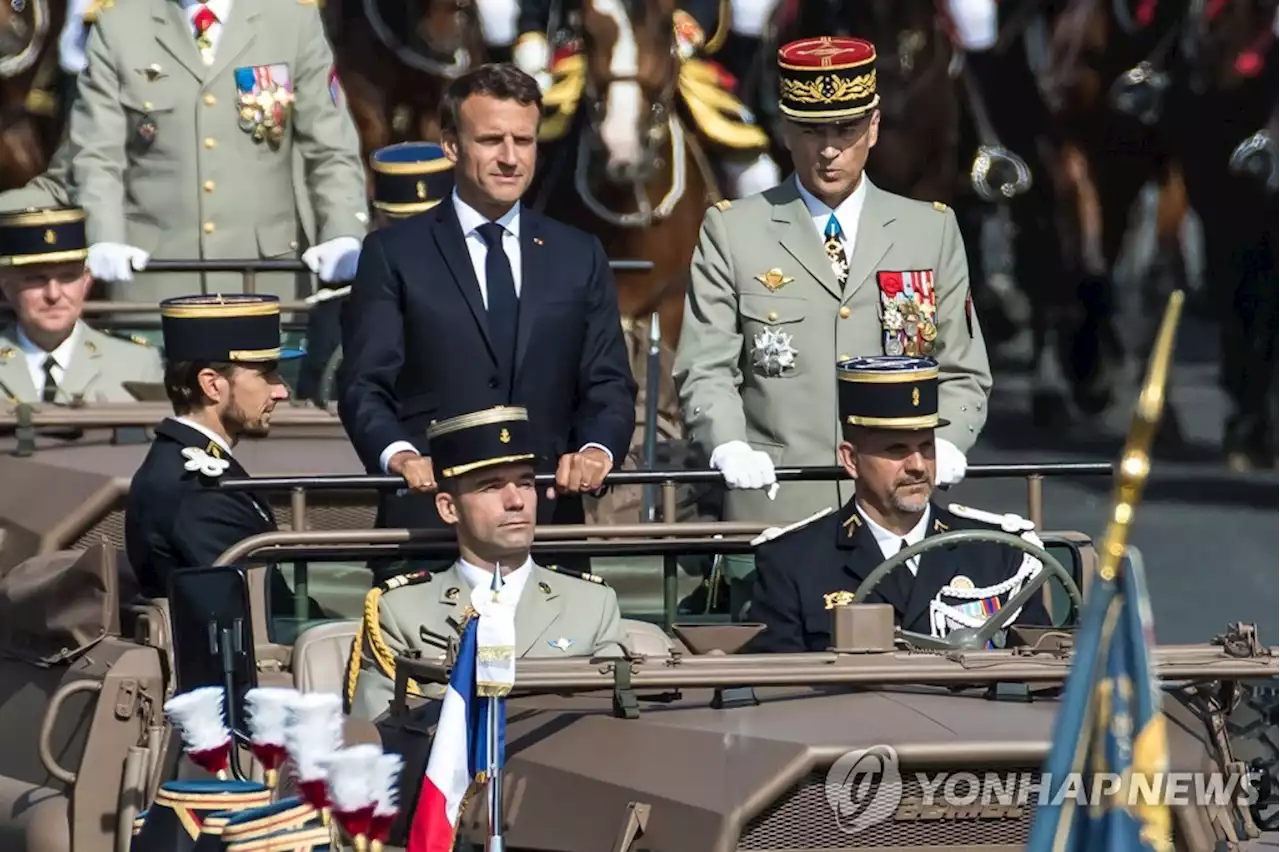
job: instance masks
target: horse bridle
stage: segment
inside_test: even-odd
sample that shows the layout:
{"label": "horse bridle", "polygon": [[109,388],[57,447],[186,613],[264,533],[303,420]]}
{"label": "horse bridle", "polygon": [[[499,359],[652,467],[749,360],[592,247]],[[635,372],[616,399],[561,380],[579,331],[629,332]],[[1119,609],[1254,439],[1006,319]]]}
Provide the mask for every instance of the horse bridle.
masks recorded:
{"label": "horse bridle", "polygon": [[[438,58],[440,54],[427,54],[415,48],[397,36],[383,18],[378,7],[378,0],[363,0],[365,15],[379,41],[407,65],[431,75],[453,80],[470,70],[472,59],[466,45],[461,43],[454,51],[450,60]],[[454,14],[459,18],[458,22],[460,30],[470,23],[469,16],[474,8],[472,0],[454,0],[456,6]],[[428,43],[427,48],[434,51],[434,47]]]}
{"label": "horse bridle", "polygon": [[650,119],[645,136],[645,156],[656,162],[660,147],[670,139],[672,179],[671,186],[656,207],[649,200],[645,185],[638,180],[632,184],[638,211],[623,214],[611,210],[596,198],[590,187],[590,170],[591,152],[600,137],[600,124],[603,113],[602,93],[615,83],[641,83],[636,75],[608,75],[598,82],[587,73],[583,85],[583,93],[587,108],[587,117],[580,130],[574,176],[575,187],[583,202],[594,215],[617,227],[644,228],[669,217],[683,196],[687,180],[684,129],[681,121],[675,110],[675,98],[678,90],[680,69],[673,45],[672,52],[673,70],[659,97],[650,104]]}
{"label": "horse bridle", "polygon": [[[33,31],[26,45],[17,53],[12,56],[0,57],[0,78],[6,79],[15,77],[28,71],[40,57],[48,34],[49,22],[48,0],[30,0],[33,4],[32,16],[33,22]],[[14,12],[21,12],[20,8],[15,3]]]}

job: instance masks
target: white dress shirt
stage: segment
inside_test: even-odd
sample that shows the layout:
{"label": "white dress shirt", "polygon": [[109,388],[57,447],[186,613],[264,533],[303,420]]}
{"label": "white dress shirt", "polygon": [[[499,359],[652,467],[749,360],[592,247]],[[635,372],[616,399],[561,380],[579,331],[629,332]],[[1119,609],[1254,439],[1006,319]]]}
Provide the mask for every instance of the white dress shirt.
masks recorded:
{"label": "white dress shirt", "polygon": [[[510,262],[517,298],[522,294],[522,255],[520,243],[520,223],[521,203],[517,203],[501,217],[495,220],[490,220],[461,199],[455,187],[451,195],[451,200],[462,231],[485,307],[488,308],[486,265],[488,247],[478,230],[481,225],[494,221],[503,227],[502,246]],[[417,449],[409,442],[394,442],[384,449],[379,459],[381,469],[389,474],[389,462],[395,454],[406,451],[417,453]],[[590,442],[582,446],[581,451],[593,447],[601,449],[613,462],[613,455],[606,446]]]}
{"label": "white dress shirt", "polygon": [[[503,584],[499,590],[499,600],[513,607],[517,605],[527,580],[532,572],[533,561],[529,555],[523,564],[503,577]],[[493,578],[492,572],[469,563],[465,559],[459,558],[456,564],[460,572],[470,588],[473,597],[492,588]]]}
{"label": "white dress shirt", "polygon": [[199,432],[206,436],[224,450],[228,456],[232,455],[232,451],[230,446],[224,438],[196,421],[180,416],[173,416],[172,419],[181,424]]}
{"label": "white dress shirt", "polygon": [[[874,521],[858,505],[857,510],[874,536],[881,549],[883,556],[887,559],[897,554],[902,548],[902,540],[906,541],[908,546],[912,546],[922,541],[926,536],[931,509],[927,508],[916,525],[905,535],[899,535],[888,530]],[[908,566],[913,576],[917,574],[919,565],[920,557],[916,556],[907,561]]]}
{"label": "white dress shirt", "polygon": [[51,352],[46,351],[30,340],[20,325],[17,328],[17,341],[26,358],[33,385],[38,395],[43,391],[45,380],[44,364],[47,357],[52,355],[55,361],[51,371],[55,383],[60,386],[66,374],[82,335],[82,326],[78,321],[69,336]]}
{"label": "white dress shirt", "polygon": [[207,6],[216,18],[205,34],[210,44],[210,57],[216,55],[218,43],[231,11],[232,0],[208,0],[207,4],[196,0],[180,0],[180,5],[189,21],[192,40],[196,38],[195,16],[201,6]]}
{"label": "white dress shirt", "polygon": [[830,216],[834,213],[844,235],[846,262],[851,262],[855,248],[859,223],[865,202],[867,191],[867,180],[864,173],[853,192],[833,210],[807,190],[796,176],[794,179],[819,236],[820,242],[825,243],[825,233]]}

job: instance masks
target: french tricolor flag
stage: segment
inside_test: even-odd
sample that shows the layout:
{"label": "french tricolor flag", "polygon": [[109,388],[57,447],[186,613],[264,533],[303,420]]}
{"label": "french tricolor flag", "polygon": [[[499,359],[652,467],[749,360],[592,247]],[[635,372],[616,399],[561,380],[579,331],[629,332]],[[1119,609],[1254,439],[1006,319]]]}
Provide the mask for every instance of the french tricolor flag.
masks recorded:
{"label": "french tricolor flag", "polygon": [[514,608],[497,598],[502,576],[498,569],[490,595],[478,590],[472,600],[476,613],[467,619],[445,696],[410,830],[406,852],[452,852],[463,805],[473,790],[485,785],[489,771],[503,763],[505,740],[505,698],[514,683]]}

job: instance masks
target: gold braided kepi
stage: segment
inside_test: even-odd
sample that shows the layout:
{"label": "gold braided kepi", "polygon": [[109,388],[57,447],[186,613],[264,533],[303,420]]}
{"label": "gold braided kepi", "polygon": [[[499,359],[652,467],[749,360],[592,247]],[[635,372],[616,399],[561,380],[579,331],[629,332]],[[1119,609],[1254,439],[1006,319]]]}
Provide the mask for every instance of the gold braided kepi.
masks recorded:
{"label": "gold braided kepi", "polygon": [[780,84],[780,111],[793,121],[805,123],[831,123],[852,120],[868,113],[879,105],[879,97],[876,88],[876,49],[870,42],[857,38],[824,36],[790,42],[779,49],[777,56]]}

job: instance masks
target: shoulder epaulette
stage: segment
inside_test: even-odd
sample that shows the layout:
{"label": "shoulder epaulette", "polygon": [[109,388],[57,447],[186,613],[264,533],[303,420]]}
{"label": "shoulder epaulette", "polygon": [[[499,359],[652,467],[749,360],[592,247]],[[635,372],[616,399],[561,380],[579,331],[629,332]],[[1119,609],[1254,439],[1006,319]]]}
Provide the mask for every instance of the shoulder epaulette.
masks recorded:
{"label": "shoulder epaulette", "polygon": [[103,332],[113,338],[131,343],[139,346],[148,347],[152,347],[152,343],[145,338],[138,335],[122,332],[112,331]]}
{"label": "shoulder epaulette", "polygon": [[1013,513],[997,514],[954,503],[948,505],[948,511],[954,515],[998,527],[1003,531],[1016,534],[1034,530],[1035,526],[1030,520]]}
{"label": "shoulder epaulette", "polygon": [[86,10],[82,16],[82,21],[86,24],[93,24],[100,17],[101,13],[114,7],[114,0],[94,0]]}
{"label": "shoulder epaulette", "polygon": [[404,587],[429,582],[433,579],[433,572],[426,570],[419,570],[398,574],[386,580],[378,586],[384,593]]}
{"label": "shoulder epaulette", "polygon": [[834,511],[834,507],[829,506],[815,513],[808,517],[784,527],[771,527],[764,530],[761,534],[750,542],[753,547],[775,539],[800,529],[824,517]]}
{"label": "shoulder epaulette", "polygon": [[932,204],[934,209],[939,212],[946,212],[948,209],[948,205],[940,201],[933,201]]}
{"label": "shoulder epaulette", "polygon": [[578,571],[552,564],[540,566],[555,573],[573,577],[582,580],[600,585],[608,585],[602,577],[591,573]]}
{"label": "shoulder epaulette", "polygon": [[732,204],[731,200],[727,199],[723,199],[715,203],[714,207],[722,212],[729,210],[731,208]]}

